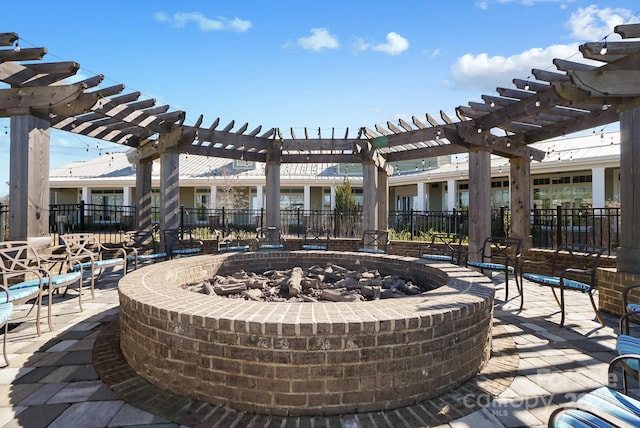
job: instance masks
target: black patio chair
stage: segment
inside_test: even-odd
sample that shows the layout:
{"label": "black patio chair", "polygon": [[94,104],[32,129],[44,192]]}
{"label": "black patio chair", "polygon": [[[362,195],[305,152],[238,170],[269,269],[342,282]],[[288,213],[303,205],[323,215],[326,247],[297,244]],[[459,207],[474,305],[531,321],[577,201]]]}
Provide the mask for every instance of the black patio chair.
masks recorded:
{"label": "black patio chair", "polygon": [[508,301],[509,295],[509,279],[510,275],[515,278],[517,290],[521,296],[521,307],[522,305],[522,293],[521,284],[517,275],[519,262],[521,254],[522,239],[513,237],[487,237],[479,250],[473,253],[469,252],[467,254],[466,265],[480,269],[483,274],[487,271],[497,271],[505,274],[505,301]]}

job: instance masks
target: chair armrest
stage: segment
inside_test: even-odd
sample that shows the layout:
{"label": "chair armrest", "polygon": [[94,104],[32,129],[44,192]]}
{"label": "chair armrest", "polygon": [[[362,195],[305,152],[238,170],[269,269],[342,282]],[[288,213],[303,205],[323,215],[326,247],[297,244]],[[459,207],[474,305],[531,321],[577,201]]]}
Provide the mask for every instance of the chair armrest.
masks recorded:
{"label": "chair armrest", "polygon": [[619,322],[619,334],[622,334],[629,335],[629,324],[628,322],[629,318],[636,317],[640,317],[640,313],[633,311],[630,311],[626,312],[620,317]]}
{"label": "chair armrest", "polygon": [[557,427],[556,419],[561,417],[561,414],[571,410],[577,410],[591,415],[608,425],[623,428],[630,428],[634,426],[610,413],[604,411],[598,407],[588,404],[575,402],[577,403],[565,403],[560,405],[550,414],[549,418],[548,427]]}
{"label": "chair armrest", "polygon": [[585,269],[570,268],[566,268],[561,271],[560,274],[561,277],[566,277],[568,273],[587,276],[591,275],[595,270],[595,268]]}
{"label": "chair armrest", "polygon": [[625,308],[623,309],[625,310],[628,303],[628,296],[631,291],[635,289],[640,287],[640,283],[636,284],[633,284],[628,286],[624,289],[622,294],[623,304]]}
{"label": "chair armrest", "polygon": [[617,386],[616,382],[618,377],[614,373],[618,364],[630,359],[637,360],[640,364],[640,354],[623,354],[615,357],[610,361],[608,369],[608,386],[611,388],[616,388]]}

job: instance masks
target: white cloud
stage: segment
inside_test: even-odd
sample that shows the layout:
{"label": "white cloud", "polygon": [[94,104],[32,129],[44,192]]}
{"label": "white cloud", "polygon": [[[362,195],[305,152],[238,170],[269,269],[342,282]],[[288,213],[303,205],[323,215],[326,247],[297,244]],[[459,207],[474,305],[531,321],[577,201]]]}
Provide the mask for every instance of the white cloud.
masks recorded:
{"label": "white cloud", "polygon": [[398,34],[394,32],[389,32],[386,37],[387,42],[382,44],[375,45],[372,49],[376,51],[384,52],[390,55],[396,55],[401,53],[409,48],[409,43],[407,39]]}
{"label": "white cloud", "polygon": [[492,3],[504,4],[509,3],[517,3],[521,4],[525,6],[532,6],[538,3],[560,3],[560,8],[565,9],[567,3],[571,3],[576,0],[477,0],[476,3],[476,7],[483,10],[487,10],[491,2]]}
{"label": "white cloud", "polygon": [[628,21],[634,15],[632,10],[620,8],[599,8],[593,4],[585,8],[579,8],[576,12],[572,13],[566,24],[570,29],[570,36],[575,39],[579,40],[594,41],[601,39],[610,33],[616,25],[622,24]]}
{"label": "white cloud", "polygon": [[311,31],[312,35],[308,37],[302,37],[297,40],[298,45],[307,50],[319,51],[323,49],[334,49],[340,47],[336,36],[329,33],[328,29],[322,28],[312,28]]}
{"label": "white cloud", "polygon": [[187,12],[175,13],[172,17],[163,12],[158,12],[154,14],[154,19],[159,22],[168,22],[179,28],[185,27],[189,22],[193,22],[198,26],[201,31],[209,32],[210,31],[227,31],[244,32],[248,30],[252,25],[250,21],[244,20],[237,18],[230,19],[223,17],[218,17],[215,19],[211,19],[198,12]]}
{"label": "white cloud", "polygon": [[493,56],[483,53],[477,55],[467,54],[459,58],[452,67],[451,73],[454,86],[461,89],[472,90],[493,91],[498,86],[509,87],[514,77],[525,78],[530,75],[533,68],[548,69],[554,58],[563,58],[578,62],[583,61],[582,56],[576,55],[579,43],[565,45],[553,45],[546,48],[534,48],[509,57],[499,56]]}
{"label": "white cloud", "polygon": [[367,50],[371,47],[370,43],[365,42],[363,38],[356,37],[351,45],[351,47],[354,51],[358,52],[362,52]]}

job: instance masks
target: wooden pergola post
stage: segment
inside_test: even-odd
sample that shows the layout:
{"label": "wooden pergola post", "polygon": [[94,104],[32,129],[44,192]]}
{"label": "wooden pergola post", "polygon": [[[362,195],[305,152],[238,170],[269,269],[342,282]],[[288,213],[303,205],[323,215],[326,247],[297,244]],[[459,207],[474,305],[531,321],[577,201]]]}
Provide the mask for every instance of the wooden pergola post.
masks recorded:
{"label": "wooden pergola post", "polygon": [[362,224],[363,230],[370,230],[377,229],[378,225],[378,210],[377,199],[378,179],[377,168],[372,160],[366,159],[362,161],[363,173],[363,191]]}
{"label": "wooden pergola post", "polygon": [[266,191],[266,227],[280,227],[280,184],[281,146],[282,144],[280,140],[273,139],[269,141],[267,156],[265,167]]}
{"label": "wooden pergola post", "polygon": [[530,184],[530,158],[510,158],[510,199],[511,221],[511,228],[510,235],[516,237],[523,239],[523,249],[530,248],[532,243],[530,233],[530,203],[531,197]]}
{"label": "wooden pergola post", "polygon": [[378,168],[377,171],[377,198],[376,196],[378,211],[378,220],[376,229],[381,230],[387,230],[389,227],[389,199],[388,176],[387,170]]}
{"label": "wooden pergola post", "polygon": [[16,115],[11,117],[10,124],[10,181],[9,224],[9,239],[14,240],[49,241],[49,165],[50,125],[48,121],[27,115]]}
{"label": "wooden pergola post", "polygon": [[[479,261],[479,252],[486,238],[491,236],[491,181],[490,154],[487,150],[475,149],[469,151],[469,249],[469,261]],[[454,189],[449,189],[449,191],[454,191]]]}
{"label": "wooden pergola post", "polygon": [[150,230],[152,227],[152,169],[153,161],[150,159],[145,159],[137,162],[136,167],[136,225],[139,230]]}
{"label": "wooden pergola post", "polygon": [[179,191],[179,154],[173,149],[168,149],[160,154],[160,230],[174,229],[178,229],[180,225],[180,208]]}
{"label": "wooden pergola post", "polygon": [[622,272],[640,274],[640,229],[639,225],[640,217],[640,106],[624,111],[620,115],[620,148],[621,152],[620,156],[621,208],[621,223],[620,246],[617,250],[617,271]]}

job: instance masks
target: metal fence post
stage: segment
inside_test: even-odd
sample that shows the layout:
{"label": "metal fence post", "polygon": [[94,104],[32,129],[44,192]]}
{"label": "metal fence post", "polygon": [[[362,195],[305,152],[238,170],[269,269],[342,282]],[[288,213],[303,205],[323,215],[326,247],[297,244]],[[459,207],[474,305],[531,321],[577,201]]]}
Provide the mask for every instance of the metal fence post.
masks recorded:
{"label": "metal fence post", "polygon": [[85,203],[84,201],[80,201],[79,208],[79,225],[80,231],[84,231],[85,221]]}
{"label": "metal fence post", "polygon": [[181,231],[184,231],[184,207],[181,203],[179,210],[179,216],[180,214],[179,223],[179,227]]}
{"label": "metal fence post", "polygon": [[557,219],[556,224],[557,227],[556,232],[556,239],[558,248],[563,242],[562,235],[562,206],[557,206],[556,209],[556,215]]}
{"label": "metal fence post", "polygon": [[414,211],[412,207],[410,210],[410,240],[413,240],[414,234],[415,233],[414,226]]}

